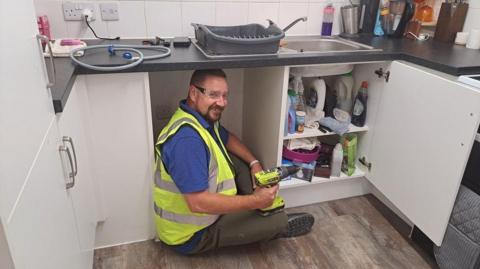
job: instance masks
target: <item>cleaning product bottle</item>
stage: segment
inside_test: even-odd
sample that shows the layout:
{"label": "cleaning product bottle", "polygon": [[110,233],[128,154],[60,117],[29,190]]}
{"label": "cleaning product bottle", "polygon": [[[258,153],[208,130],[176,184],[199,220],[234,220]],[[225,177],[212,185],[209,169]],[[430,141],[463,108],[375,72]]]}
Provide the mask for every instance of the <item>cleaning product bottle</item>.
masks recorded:
{"label": "cleaning product bottle", "polygon": [[332,35],[332,31],[334,15],[334,8],[332,4],[330,2],[324,9],[323,13],[323,17],[321,35],[324,36],[330,36]]}
{"label": "cleaning product bottle", "polygon": [[287,132],[290,134],[294,134],[296,131],[296,111],[295,109],[297,100],[295,92],[292,90],[288,90],[288,100],[289,100],[287,109]]}
{"label": "cleaning product bottle", "polygon": [[341,167],[343,159],[343,149],[341,144],[339,143],[338,142],[334,148],[331,160],[331,176],[334,177],[339,177],[341,173]]}
{"label": "cleaning product bottle", "polygon": [[295,76],[293,82],[295,92],[297,96],[297,100],[296,109],[297,111],[301,111],[305,112],[305,105],[304,92],[304,88],[302,80],[303,79],[299,76]]}
{"label": "cleaning product bottle", "polygon": [[351,114],[352,104],[352,99],[353,99],[352,95],[354,83],[353,78],[351,73],[347,73],[340,76],[336,79],[335,84],[335,89],[337,92],[337,103],[336,108],[340,109],[348,113],[349,114]]}
{"label": "cleaning product bottle", "polygon": [[351,123],[356,126],[361,127],[365,125],[367,109],[368,89],[368,83],[367,81],[363,81],[355,99],[352,115]]}

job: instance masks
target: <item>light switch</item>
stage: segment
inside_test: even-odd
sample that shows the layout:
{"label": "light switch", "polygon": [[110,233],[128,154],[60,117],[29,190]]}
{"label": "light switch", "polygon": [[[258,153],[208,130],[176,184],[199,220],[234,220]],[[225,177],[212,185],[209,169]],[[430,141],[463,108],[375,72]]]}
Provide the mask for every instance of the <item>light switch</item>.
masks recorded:
{"label": "light switch", "polygon": [[100,8],[101,12],[102,20],[107,21],[114,21],[119,20],[118,4],[115,2],[109,2],[105,3],[100,3]]}

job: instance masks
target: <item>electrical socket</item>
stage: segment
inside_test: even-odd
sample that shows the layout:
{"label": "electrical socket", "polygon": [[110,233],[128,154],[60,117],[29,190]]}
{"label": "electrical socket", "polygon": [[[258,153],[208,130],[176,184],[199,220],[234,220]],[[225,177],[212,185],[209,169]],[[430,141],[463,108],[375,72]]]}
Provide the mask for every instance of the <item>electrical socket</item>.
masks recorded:
{"label": "electrical socket", "polygon": [[94,3],[82,2],[63,2],[62,5],[63,12],[65,21],[80,21],[84,20],[83,13],[84,10],[86,9],[90,10],[92,15],[90,19],[90,21],[94,21],[95,19],[95,8]]}
{"label": "electrical socket", "polygon": [[115,2],[107,2],[105,3],[100,3],[100,9],[102,20],[107,21],[118,21],[119,19],[118,4]]}

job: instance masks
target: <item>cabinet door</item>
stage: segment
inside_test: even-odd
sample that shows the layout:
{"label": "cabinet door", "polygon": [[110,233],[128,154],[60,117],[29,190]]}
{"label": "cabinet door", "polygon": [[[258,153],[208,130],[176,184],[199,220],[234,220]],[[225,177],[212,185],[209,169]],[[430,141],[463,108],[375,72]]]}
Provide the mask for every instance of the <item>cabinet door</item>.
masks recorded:
{"label": "cabinet door", "polygon": [[0,157],[0,206],[0,217],[5,221],[13,209],[16,200],[27,177],[48,127],[54,116],[54,113],[50,91],[46,86],[45,67],[44,62],[36,36],[38,32],[33,5],[33,1],[1,1],[0,6],[0,49],[4,52],[0,64]]}
{"label": "cabinet door", "polygon": [[5,224],[5,232],[16,269],[28,269],[32,268],[47,269],[81,268],[80,252],[71,203],[66,191],[61,156],[58,150],[58,130],[52,118],[52,123],[32,169],[19,197],[12,215]]}
{"label": "cabinet door", "polygon": [[93,251],[95,239],[96,222],[95,201],[93,183],[94,175],[91,164],[90,149],[90,145],[88,137],[89,132],[88,111],[88,105],[85,85],[83,76],[78,76],[70,93],[69,99],[65,107],[64,111],[56,116],[63,144],[76,154],[71,157],[75,158],[76,169],[77,173],[75,177],[75,185],[67,190],[67,194],[72,202],[78,233],[78,237],[82,253],[85,268],[91,268],[93,264]]}
{"label": "cabinet door", "polygon": [[456,82],[454,77],[400,62],[392,62],[390,79],[385,88],[378,111],[369,157],[373,167],[367,178],[399,209],[437,245],[441,245],[442,241],[459,187],[463,173],[479,122],[480,92]]}

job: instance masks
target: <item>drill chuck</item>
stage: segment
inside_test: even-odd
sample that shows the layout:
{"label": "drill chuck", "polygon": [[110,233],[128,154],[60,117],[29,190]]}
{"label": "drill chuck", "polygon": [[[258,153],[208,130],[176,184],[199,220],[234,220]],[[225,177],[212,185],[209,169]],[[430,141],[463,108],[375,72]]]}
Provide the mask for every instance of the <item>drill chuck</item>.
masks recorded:
{"label": "drill chuck", "polygon": [[296,173],[299,169],[299,167],[293,166],[280,166],[282,167],[277,167],[267,170],[259,172],[255,174],[255,178],[257,185],[262,187],[271,186],[275,185],[283,179],[287,177]]}

